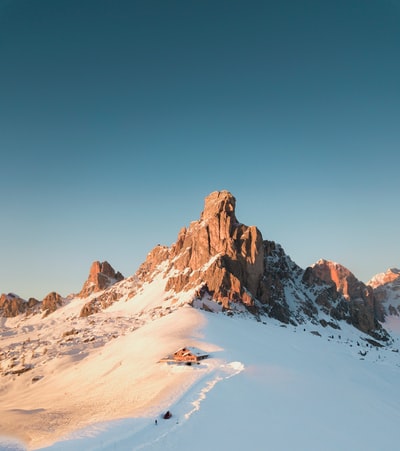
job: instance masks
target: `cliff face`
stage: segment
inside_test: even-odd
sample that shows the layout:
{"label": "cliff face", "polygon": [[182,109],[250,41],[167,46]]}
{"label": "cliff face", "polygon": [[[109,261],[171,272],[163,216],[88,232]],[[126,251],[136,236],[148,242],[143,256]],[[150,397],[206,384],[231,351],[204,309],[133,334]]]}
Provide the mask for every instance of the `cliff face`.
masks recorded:
{"label": "cliff face", "polygon": [[312,266],[312,270],[315,276],[326,283],[333,285],[336,289],[347,300],[347,306],[343,304],[340,314],[349,322],[359,329],[374,335],[374,331],[380,329],[379,321],[384,321],[384,314],[381,302],[377,299],[371,286],[365,284],[357,279],[352,272],[343,266],[335,262],[324,260],[320,260]]}
{"label": "cliff face", "polygon": [[216,301],[222,302],[223,306],[228,308],[230,302],[242,302],[249,306],[253,306],[264,268],[264,248],[261,234],[255,226],[249,227],[239,223],[235,215],[235,198],[227,191],[211,193],[205,200],[205,206],[199,221],[193,222],[188,229],[184,228],[180,231],[176,242],[169,251],[169,258],[177,275],[169,277],[166,288],[177,292],[188,289],[198,287],[209,292]]}
{"label": "cliff face", "polygon": [[101,291],[120,281],[124,278],[120,272],[115,272],[111,265],[106,261],[102,262],[96,261],[91,266],[88,278],[84,284],[81,291],[78,296],[82,298],[87,297],[94,292]]}

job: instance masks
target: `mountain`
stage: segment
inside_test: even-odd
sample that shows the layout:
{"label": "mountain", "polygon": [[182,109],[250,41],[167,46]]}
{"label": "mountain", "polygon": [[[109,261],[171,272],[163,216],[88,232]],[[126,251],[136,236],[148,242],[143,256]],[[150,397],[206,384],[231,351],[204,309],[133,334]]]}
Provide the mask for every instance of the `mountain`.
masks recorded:
{"label": "mountain", "polygon": [[338,263],[321,259],[312,266],[312,270],[319,279],[333,286],[347,301],[347,321],[359,329],[374,335],[376,330],[380,330],[380,322],[384,321],[384,310],[380,299],[376,297],[373,289],[369,286],[358,280],[350,270]]}
{"label": "mountain", "polygon": [[20,314],[28,312],[29,313],[33,313],[37,310],[36,306],[40,303],[36,298],[31,298],[27,301],[23,299],[17,295],[13,293],[6,294],[2,293],[0,297],[0,316],[5,317],[14,317]]}
{"label": "mountain", "polygon": [[[382,301],[376,293],[378,286],[365,285],[341,265],[323,260],[305,269],[300,268],[276,242],[265,240],[257,227],[244,225],[236,217],[234,196],[225,190],[207,195],[201,217],[179,231],[176,242],[169,246],[155,246],[135,274],[125,278],[107,262],[94,262],[80,292],[63,297],[53,291],[41,301],[25,301],[13,293],[0,297],[0,391],[3,399],[0,408],[0,446],[6,449],[1,435],[17,436],[31,449],[39,449],[81,428],[96,426],[85,434],[102,436],[98,449],[140,449],[147,446],[162,449],[163,437],[189,421],[200,410],[200,404],[215,385],[223,381],[228,394],[214,412],[228,404],[233,407],[222,415],[208,411],[208,419],[212,418],[221,435],[214,449],[223,449],[223,443],[244,444],[234,432],[228,438],[229,425],[242,421],[258,440],[253,449],[265,449],[262,421],[271,425],[277,421],[276,412],[281,411],[279,424],[287,424],[284,415],[288,415],[293,433],[308,450],[329,449],[323,439],[316,444],[308,441],[314,430],[327,428],[333,449],[344,449],[343,434],[333,434],[333,426],[326,426],[325,417],[337,423],[337,431],[343,431],[356,420],[359,449],[377,449],[378,441],[367,426],[371,421],[380,427],[387,443],[391,443],[399,415],[393,414],[392,400],[399,387],[398,338],[382,328]],[[183,346],[196,346],[210,357],[196,367],[160,364],[160,360]],[[103,438],[101,422],[132,417],[146,425],[143,430],[136,423],[112,434],[112,439]],[[276,425],[269,432],[273,449],[293,449],[293,443],[285,441],[283,429]],[[175,421],[154,431],[154,420],[171,407]],[[70,448],[60,445],[59,449],[93,449],[91,444],[74,443],[69,437]],[[297,405],[307,406],[300,419],[292,417]],[[206,443],[199,438],[198,443],[191,443],[192,449],[203,449]],[[196,431],[181,435],[184,444]],[[351,374],[348,381],[343,370],[344,366]],[[174,443],[170,449],[187,449]],[[353,396],[357,397],[357,407],[353,407]],[[340,397],[340,409],[334,406]]]}
{"label": "mountain", "polygon": [[[181,229],[175,242],[171,247],[157,245],[149,254],[134,276],[126,279],[107,262],[94,261],[90,269],[89,276],[77,297],[87,299],[79,315],[85,317],[104,310],[115,302],[133,297],[144,284],[152,283],[155,277],[161,273],[165,282],[165,290],[171,298],[182,292],[187,293],[187,302],[192,306],[213,311],[225,311],[231,313],[247,311],[259,318],[266,316],[275,318],[284,323],[296,325],[309,321],[340,329],[339,321],[344,320],[377,339],[388,340],[388,335],[379,322],[384,320],[382,290],[375,296],[373,288],[360,282],[348,269],[336,263],[321,260],[309,268],[303,269],[293,262],[280,245],[272,241],[264,240],[260,231],[254,226],[248,226],[238,221],[235,214],[236,200],[229,191],[216,191],[206,197],[200,219]],[[12,316],[32,310],[38,303],[33,300],[26,302],[14,295],[2,295],[0,309],[3,316]],[[39,304],[47,316],[67,301],[53,291]]]}
{"label": "mountain", "polygon": [[[69,295],[66,299],[56,292],[50,292],[40,301],[34,298],[30,298],[26,300],[14,293],[4,294],[0,295],[0,317],[14,317],[21,314],[37,314],[41,313],[43,316],[47,316],[69,302],[75,295]],[[117,282],[125,279],[120,272],[116,272],[112,266],[106,261],[102,262],[96,261],[91,266],[88,278],[85,282],[80,292],[77,296],[81,298],[87,298],[93,293],[103,291]]]}
{"label": "mountain", "polygon": [[[206,199],[200,219],[181,229],[175,243],[169,247],[157,245],[149,254],[131,281],[131,296],[140,285],[152,282],[158,273],[166,280],[165,289],[172,296],[185,291],[190,305],[212,311],[225,311],[231,313],[247,311],[259,318],[265,316],[276,318],[286,324],[301,324],[308,321],[340,328],[339,321],[344,320],[377,339],[388,340],[388,335],[379,322],[383,317],[379,303],[375,299],[371,289],[360,282],[348,270],[340,266],[334,271],[329,269],[329,263],[322,260],[312,267],[303,270],[287,256],[280,245],[272,241],[263,240],[261,232],[254,226],[247,226],[237,220],[235,213],[236,199],[228,191],[212,192]],[[82,315],[94,313],[125,296],[126,284],[116,285],[102,295],[92,299],[85,304]]]}
{"label": "mountain", "polygon": [[124,279],[123,275],[118,271],[116,272],[112,266],[106,261],[102,262],[94,261],[91,266],[88,278],[84,284],[81,291],[78,296],[82,298],[88,297],[90,295],[94,292],[101,291]]}
{"label": "mountain", "polygon": [[400,312],[400,270],[395,268],[390,268],[384,273],[377,274],[368,282],[368,286],[372,288],[374,295],[378,302],[380,302],[384,310],[384,315],[394,315],[399,316]]}

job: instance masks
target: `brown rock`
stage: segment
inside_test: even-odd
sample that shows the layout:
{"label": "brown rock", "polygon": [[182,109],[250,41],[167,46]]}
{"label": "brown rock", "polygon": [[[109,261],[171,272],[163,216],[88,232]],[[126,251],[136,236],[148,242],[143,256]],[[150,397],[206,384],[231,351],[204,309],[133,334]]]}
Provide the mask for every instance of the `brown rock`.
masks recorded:
{"label": "brown rock", "polygon": [[157,245],[153,250],[149,252],[146,259],[139,268],[137,272],[136,271],[136,276],[143,282],[150,280],[152,276],[158,265],[165,261],[169,259],[170,254],[170,250],[165,246]]}
{"label": "brown rock", "polygon": [[34,298],[30,298],[26,301],[17,295],[12,293],[7,294],[2,294],[0,297],[0,317],[14,317],[20,314],[27,313],[35,313],[38,309],[39,301]]}
{"label": "brown rock", "polygon": [[320,260],[311,267],[315,277],[329,284],[334,284],[337,290],[348,302],[348,307],[343,305],[335,310],[335,315],[340,319],[347,318],[354,326],[367,333],[374,333],[373,331],[380,329],[379,321],[383,321],[383,313],[381,304],[375,298],[372,287],[366,285],[355,277],[353,273],[343,266],[335,262],[324,260]]}
{"label": "brown rock", "polygon": [[84,304],[80,312],[80,317],[86,317],[99,312],[101,311],[101,304],[98,300],[98,299],[95,298]]}
{"label": "brown rock", "polygon": [[63,305],[63,299],[59,294],[55,292],[50,292],[42,301],[41,308],[45,315],[46,316],[51,313],[52,313],[57,310],[57,309]]}
{"label": "brown rock", "polygon": [[262,237],[256,226],[249,227],[239,223],[235,215],[235,198],[227,191],[211,193],[205,200],[204,209],[199,220],[191,223],[189,227],[181,229],[176,242],[171,248],[169,253],[174,269],[180,273],[170,277],[166,285],[166,291],[171,289],[177,292],[194,288],[200,285],[205,286],[216,301],[221,301],[227,309],[230,302],[241,302],[249,306],[253,305],[262,278],[264,267],[264,250]]}
{"label": "brown rock", "polygon": [[91,266],[88,278],[78,296],[82,298],[89,296],[93,292],[101,291],[116,283],[124,278],[120,272],[115,272],[111,265],[106,261],[103,262],[95,261]]}
{"label": "brown rock", "polygon": [[0,297],[0,316],[7,317],[14,317],[20,314],[25,312],[27,308],[27,304],[25,300],[16,295],[12,293],[7,294],[2,294]]}

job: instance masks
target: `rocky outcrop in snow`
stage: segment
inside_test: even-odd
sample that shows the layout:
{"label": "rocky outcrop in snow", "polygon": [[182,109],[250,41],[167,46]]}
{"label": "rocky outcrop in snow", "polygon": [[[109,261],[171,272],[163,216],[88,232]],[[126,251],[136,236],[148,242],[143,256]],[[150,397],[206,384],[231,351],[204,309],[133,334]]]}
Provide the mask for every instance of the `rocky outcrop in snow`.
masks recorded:
{"label": "rocky outcrop in snow", "polygon": [[109,287],[119,281],[123,280],[123,275],[119,272],[115,272],[111,265],[106,261],[102,262],[94,261],[91,266],[88,278],[84,284],[81,291],[78,296],[83,298],[87,297],[94,292],[101,291]]}
{"label": "rocky outcrop in snow", "polygon": [[31,298],[27,301],[15,294],[11,293],[7,294],[2,294],[0,297],[0,317],[14,317],[20,314],[25,313],[32,313],[36,311],[39,301],[34,298]]}
{"label": "rocky outcrop in snow", "polygon": [[372,335],[376,333],[379,335],[381,328],[379,322],[384,320],[383,308],[379,300],[375,297],[373,289],[356,278],[352,272],[342,265],[335,262],[321,259],[310,268],[315,277],[331,285],[344,297],[347,302],[341,304],[340,308],[334,313],[340,319],[344,319],[359,329]]}
{"label": "rocky outcrop in snow", "polygon": [[63,298],[59,294],[55,292],[51,292],[44,298],[41,304],[41,308],[44,313],[44,317],[55,311],[60,307],[63,305]]}

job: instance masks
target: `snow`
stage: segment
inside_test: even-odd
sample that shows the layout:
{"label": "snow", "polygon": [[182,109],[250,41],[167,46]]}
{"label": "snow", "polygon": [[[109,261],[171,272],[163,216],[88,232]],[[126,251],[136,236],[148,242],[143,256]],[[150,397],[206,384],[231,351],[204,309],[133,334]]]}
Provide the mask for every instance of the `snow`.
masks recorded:
{"label": "snow", "polygon": [[[8,436],[0,440],[0,450],[24,449],[23,445],[11,441],[10,434],[26,442],[25,449],[60,450],[189,450],[253,449],[325,451],[344,449],[371,451],[397,449],[400,414],[400,365],[398,324],[392,321],[394,342],[385,348],[371,347],[366,340],[367,336],[345,323],[337,330],[308,323],[297,327],[285,326],[275,320],[257,321],[248,315],[227,316],[223,313],[209,313],[185,305],[186,297],[163,292],[165,280],[160,277],[153,283],[146,286],[131,300],[116,303],[103,313],[84,318],[76,317],[83,303],[76,299],[47,318],[23,317],[3,321],[1,332],[1,348],[15,352],[23,346],[26,352],[33,350],[32,370],[18,376],[3,376],[0,380],[0,432]],[[195,347],[211,355],[197,365],[167,365],[158,360],[183,346]],[[172,411],[172,418],[165,420],[161,417],[166,410]],[[62,336],[74,328],[78,332]],[[91,335],[95,341],[83,343]],[[42,377],[36,382],[31,382],[34,376]]]}
{"label": "snow", "polygon": [[[400,418],[398,390],[400,372],[398,358],[393,360],[391,350],[385,351],[380,363],[379,354],[373,350],[367,359],[361,360],[355,349],[336,339],[328,341],[327,336],[317,337],[306,331],[280,327],[277,323],[265,325],[243,318],[228,318],[222,315],[204,314],[207,319],[206,336],[222,346],[221,351],[215,353],[222,362],[181,396],[170,408],[173,414],[171,421],[159,419],[156,427],[153,418],[144,418],[117,423],[102,431],[89,438],[61,442],[47,449],[56,450],[88,449],[149,450],[186,450],[190,442],[190,450],[219,449],[241,450],[245,448],[284,450],[292,449],[323,450],[353,449],[360,450],[394,449],[397,442],[397,425]],[[241,360],[230,361],[233,357]]]}

